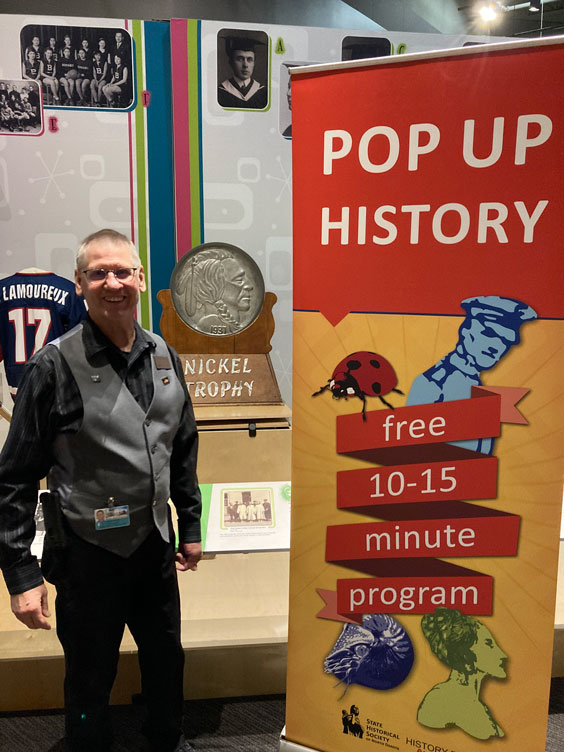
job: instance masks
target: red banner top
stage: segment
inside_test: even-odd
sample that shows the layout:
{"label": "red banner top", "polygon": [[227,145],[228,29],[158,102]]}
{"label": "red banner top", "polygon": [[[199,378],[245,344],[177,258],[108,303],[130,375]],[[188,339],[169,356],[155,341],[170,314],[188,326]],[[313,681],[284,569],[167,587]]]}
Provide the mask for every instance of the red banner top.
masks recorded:
{"label": "red banner top", "polygon": [[392,58],[388,64],[299,75],[292,80],[294,207],[294,308],[321,311],[334,325],[350,311],[462,315],[460,301],[473,295],[498,295],[523,300],[542,317],[564,317],[564,302],[560,288],[564,272],[564,256],[560,250],[564,206],[564,99],[553,96],[553,81],[564,77],[564,46],[554,45],[493,52],[480,48],[474,54],[405,62]]}

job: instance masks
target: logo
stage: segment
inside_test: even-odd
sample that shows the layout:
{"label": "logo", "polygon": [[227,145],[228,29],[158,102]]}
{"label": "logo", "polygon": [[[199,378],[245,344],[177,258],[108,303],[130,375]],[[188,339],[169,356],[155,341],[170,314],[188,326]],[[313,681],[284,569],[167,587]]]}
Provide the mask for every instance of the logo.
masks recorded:
{"label": "logo", "polygon": [[349,710],[345,709],[342,709],[342,716],[343,734],[346,734],[362,738],[364,734],[364,728],[361,724],[359,710],[358,706],[352,704]]}

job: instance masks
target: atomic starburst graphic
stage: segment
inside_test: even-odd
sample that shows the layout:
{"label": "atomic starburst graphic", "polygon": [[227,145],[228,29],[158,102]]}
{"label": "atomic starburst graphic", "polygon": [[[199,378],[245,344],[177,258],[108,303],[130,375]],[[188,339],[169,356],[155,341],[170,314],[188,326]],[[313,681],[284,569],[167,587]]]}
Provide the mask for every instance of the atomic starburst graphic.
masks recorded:
{"label": "atomic starburst graphic", "polygon": [[280,168],[280,176],[268,174],[266,174],[266,180],[273,180],[280,183],[281,185],[278,195],[275,199],[275,203],[279,203],[285,191],[287,190],[290,197],[291,193],[291,174],[287,172],[280,156],[276,156],[276,160]]}
{"label": "atomic starburst graphic", "polygon": [[57,170],[64,151],[58,150],[56,154],[55,161],[52,168],[48,166],[41,151],[37,151],[36,155],[47,174],[36,177],[29,177],[28,182],[32,184],[44,182],[45,187],[42,195],[39,200],[39,203],[43,204],[47,203],[47,196],[52,185],[60,199],[65,199],[66,195],[62,190],[57,179],[64,176],[76,174],[74,169],[58,172]]}

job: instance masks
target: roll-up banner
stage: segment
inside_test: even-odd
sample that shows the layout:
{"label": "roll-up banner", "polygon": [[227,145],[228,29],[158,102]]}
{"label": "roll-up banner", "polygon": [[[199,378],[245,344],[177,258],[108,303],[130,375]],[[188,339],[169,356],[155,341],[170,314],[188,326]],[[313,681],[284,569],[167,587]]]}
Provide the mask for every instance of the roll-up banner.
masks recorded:
{"label": "roll-up banner", "polygon": [[564,76],[564,43],[553,38],[292,70],[294,243],[294,422],[290,618],[286,738],[291,742],[325,752],[384,748],[406,752],[472,752],[488,748],[544,751],[552,650],[564,448],[564,316],[562,239],[564,214],[564,101],[558,91]]}

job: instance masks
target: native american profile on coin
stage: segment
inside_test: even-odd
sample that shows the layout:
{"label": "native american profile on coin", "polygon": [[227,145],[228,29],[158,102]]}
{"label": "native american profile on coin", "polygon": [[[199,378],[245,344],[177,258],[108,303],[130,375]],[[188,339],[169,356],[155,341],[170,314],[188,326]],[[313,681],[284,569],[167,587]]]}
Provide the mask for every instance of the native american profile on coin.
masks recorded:
{"label": "native american profile on coin", "polygon": [[238,247],[223,243],[206,243],[191,250],[177,263],[171,278],[171,292],[174,308],[183,321],[196,331],[213,336],[229,336],[244,330],[254,322],[261,310],[264,298],[264,283],[261,272],[253,259]]}

